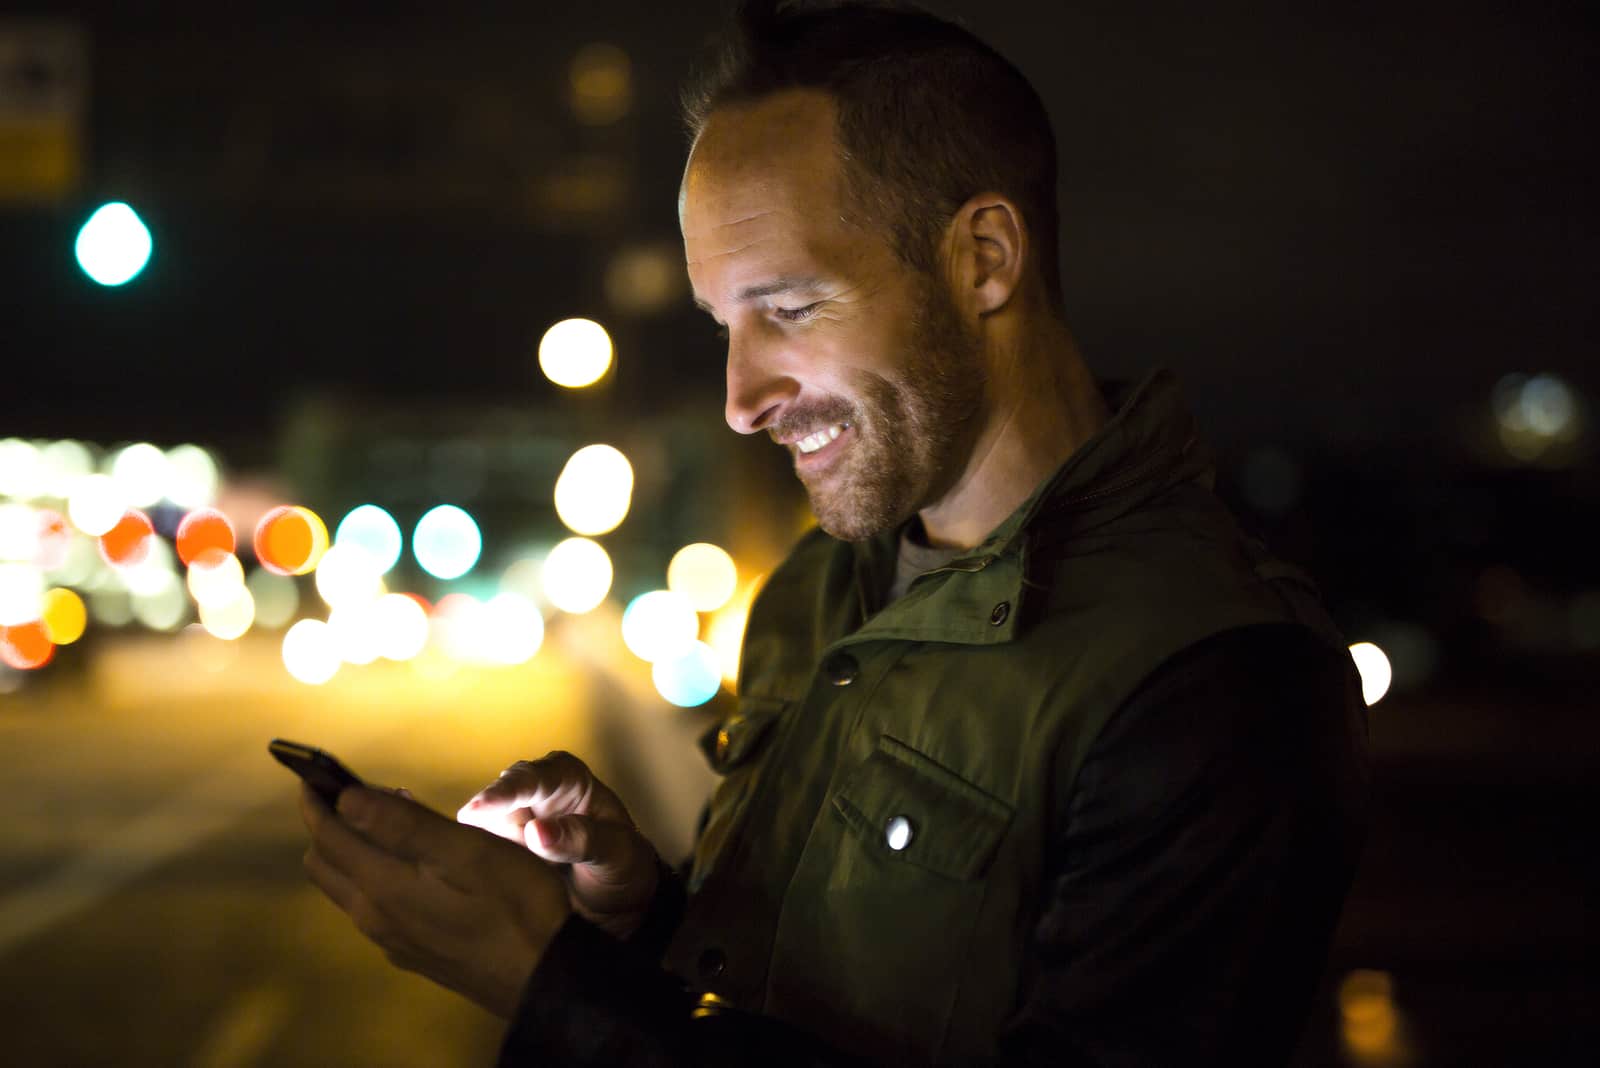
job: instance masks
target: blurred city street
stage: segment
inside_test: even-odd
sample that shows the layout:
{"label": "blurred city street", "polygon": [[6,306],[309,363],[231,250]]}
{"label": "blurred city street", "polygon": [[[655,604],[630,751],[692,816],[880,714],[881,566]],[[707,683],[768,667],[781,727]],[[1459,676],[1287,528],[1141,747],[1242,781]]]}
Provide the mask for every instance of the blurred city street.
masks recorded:
{"label": "blurred city street", "polygon": [[[287,677],[271,639],[243,642],[226,672],[195,673],[180,642],[136,639],[103,648],[85,675],[0,698],[0,780],[6,783],[8,817],[0,831],[0,1061],[14,1065],[483,1065],[493,1060],[502,1025],[464,999],[392,967],[305,878],[300,865],[306,837],[296,809],[297,780],[266,754],[266,741],[278,735],[326,747],[369,781],[407,786],[423,801],[448,814],[513,760],[565,747],[582,755],[635,806],[635,816],[669,856],[685,848],[706,779],[692,741],[699,714],[628,694],[630,680],[587,670],[580,656],[551,649],[523,668],[429,682],[401,664],[309,688]],[[663,759],[643,769],[631,762],[644,751]]]}

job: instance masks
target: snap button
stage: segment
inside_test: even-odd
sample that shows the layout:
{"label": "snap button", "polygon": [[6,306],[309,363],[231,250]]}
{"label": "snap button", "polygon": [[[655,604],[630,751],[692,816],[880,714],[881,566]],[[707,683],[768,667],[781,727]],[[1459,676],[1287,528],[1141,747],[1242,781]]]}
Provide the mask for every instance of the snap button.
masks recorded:
{"label": "snap button", "polygon": [[726,967],[726,955],[718,948],[712,947],[705,950],[700,956],[697,962],[697,969],[701,977],[708,980],[716,978],[722,975]]}
{"label": "snap button", "polygon": [[726,728],[720,728],[717,734],[715,747],[718,760],[725,759],[731,740],[730,734]]}
{"label": "snap button", "polygon": [[845,653],[838,653],[829,659],[825,667],[825,672],[830,681],[837,686],[846,686],[851,684],[857,677],[859,673],[859,665],[853,657]]}
{"label": "snap button", "polygon": [[1002,625],[1008,617],[1010,609],[1009,602],[1003,601],[995,606],[991,614],[990,619],[991,624],[997,626]]}
{"label": "snap button", "polygon": [[886,827],[886,843],[890,849],[897,852],[902,851],[909,845],[914,833],[912,825],[909,819],[902,815],[897,815],[888,820]]}

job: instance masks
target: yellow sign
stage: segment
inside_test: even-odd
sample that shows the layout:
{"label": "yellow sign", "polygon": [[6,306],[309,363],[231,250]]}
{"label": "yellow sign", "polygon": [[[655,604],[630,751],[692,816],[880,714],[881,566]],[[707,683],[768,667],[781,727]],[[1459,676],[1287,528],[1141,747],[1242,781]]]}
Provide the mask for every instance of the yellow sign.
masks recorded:
{"label": "yellow sign", "polygon": [[48,19],[0,19],[0,200],[57,200],[74,191],[81,177],[83,153],[83,121],[87,103],[88,73],[86,35],[75,22]]}

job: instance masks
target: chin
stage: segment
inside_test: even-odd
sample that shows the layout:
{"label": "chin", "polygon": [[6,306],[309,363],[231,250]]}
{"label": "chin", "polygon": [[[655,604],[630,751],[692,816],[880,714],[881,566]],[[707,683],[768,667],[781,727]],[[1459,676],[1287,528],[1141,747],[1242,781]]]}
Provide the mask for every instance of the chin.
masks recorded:
{"label": "chin", "polygon": [[836,501],[818,500],[814,495],[811,499],[812,509],[822,530],[832,537],[849,542],[865,541],[883,532],[895,529],[910,516],[909,510],[903,514],[885,501],[844,503]]}

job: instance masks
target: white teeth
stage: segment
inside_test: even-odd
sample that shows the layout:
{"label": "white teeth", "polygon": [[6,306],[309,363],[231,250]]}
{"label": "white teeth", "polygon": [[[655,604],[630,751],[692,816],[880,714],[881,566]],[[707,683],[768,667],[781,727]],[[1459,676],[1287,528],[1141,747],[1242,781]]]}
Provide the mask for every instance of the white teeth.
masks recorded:
{"label": "white teeth", "polygon": [[796,445],[801,453],[808,454],[816,451],[837,438],[849,424],[836,424],[826,429],[815,433],[797,441]]}

